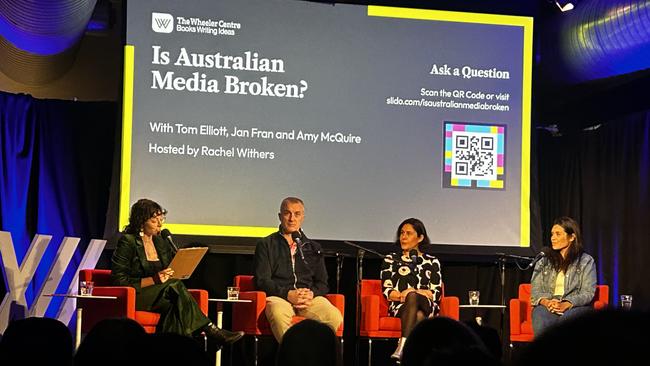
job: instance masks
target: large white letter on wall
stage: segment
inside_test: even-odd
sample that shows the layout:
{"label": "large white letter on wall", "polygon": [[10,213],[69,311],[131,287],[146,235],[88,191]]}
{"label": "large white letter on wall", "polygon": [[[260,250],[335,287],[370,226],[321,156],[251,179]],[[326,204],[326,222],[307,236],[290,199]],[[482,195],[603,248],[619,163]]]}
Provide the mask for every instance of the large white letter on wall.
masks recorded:
{"label": "large white letter on wall", "polygon": [[[65,237],[60,245],[55,257],[49,268],[47,277],[41,288],[36,290],[36,297],[31,307],[28,308],[25,295],[27,287],[31,284],[34,275],[53,236],[36,234],[21,264],[18,264],[12,238],[9,232],[0,231],[0,259],[2,263],[3,277],[7,291],[0,305],[0,332],[4,332],[12,317],[12,309],[22,308],[26,310],[24,315],[31,316],[43,316],[50,302],[51,298],[42,295],[53,293],[58,286],[78,245],[81,238]],[[67,288],[67,293],[76,293],[78,285],[78,273],[81,268],[94,268],[107,241],[94,239],[90,242],[73,278]],[[65,299],[57,312],[57,319],[66,324],[70,322],[76,304],[74,299]]]}

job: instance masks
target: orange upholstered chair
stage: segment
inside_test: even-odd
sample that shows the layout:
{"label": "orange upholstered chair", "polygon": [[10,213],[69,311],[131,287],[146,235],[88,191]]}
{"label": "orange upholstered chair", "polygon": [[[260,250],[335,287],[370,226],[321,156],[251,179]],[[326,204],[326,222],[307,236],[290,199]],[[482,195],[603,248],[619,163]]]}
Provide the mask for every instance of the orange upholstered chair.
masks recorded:
{"label": "orange upholstered chair", "polygon": [[[251,303],[237,303],[233,304],[232,314],[233,320],[233,330],[236,331],[240,330],[249,335],[259,336],[260,335],[272,335],[270,326],[264,312],[266,304],[266,295],[263,291],[255,290],[253,275],[237,275],[234,280],[234,285],[240,288],[239,299],[244,300],[251,300]],[[341,294],[328,294],[324,296],[344,315],[344,296]],[[343,322],[335,334],[339,337],[342,337],[343,327]],[[294,316],[292,321],[295,323],[305,319],[299,316]]]}
{"label": "orange upholstered chair", "polygon": [[[381,280],[361,280],[361,317],[359,327],[359,336],[368,339],[368,364],[371,365],[372,339],[384,339],[397,338],[401,337],[401,322],[400,318],[389,316],[388,311],[388,300],[383,296]],[[444,286],[440,306],[440,316],[445,316],[459,321],[459,298],[452,296],[444,296]]]}
{"label": "orange upholstered chair", "polygon": [[[234,279],[234,285],[240,288],[239,297],[240,300],[251,300],[251,303],[234,303],[232,307],[232,325],[233,331],[243,331],[247,335],[252,335],[254,338],[255,356],[257,359],[257,345],[259,340],[259,336],[269,336],[273,334],[265,314],[266,298],[266,293],[262,291],[256,290],[252,275],[237,275]],[[343,294],[328,294],[324,296],[344,315],[344,307],[345,303]],[[343,322],[335,334],[342,340],[343,328]],[[294,324],[305,318],[298,316],[294,316],[292,320]]]}
{"label": "orange upholstered chair", "polygon": [[[510,345],[514,342],[531,342],[534,338],[532,322],[532,307],[530,302],[531,298],[531,283],[519,284],[518,297],[510,300]],[[608,285],[597,285],[594,299],[592,302],[594,309],[602,309],[608,307],[609,289]]]}
{"label": "orange upholstered chair", "polygon": [[[94,281],[93,295],[102,296],[116,296],[117,300],[103,299],[90,299],[78,298],[78,307],[83,308],[83,313],[82,332],[87,333],[98,321],[108,318],[128,318],[133,319],[143,326],[147,333],[154,333],[161,314],[145,311],[137,311],[135,308],[135,299],[136,295],[134,287],[124,286],[111,286],[111,270],[91,269],[82,269],[79,274],[79,281]],[[207,315],[208,309],[208,294],[206,290],[188,290],[197,302],[202,312]]]}

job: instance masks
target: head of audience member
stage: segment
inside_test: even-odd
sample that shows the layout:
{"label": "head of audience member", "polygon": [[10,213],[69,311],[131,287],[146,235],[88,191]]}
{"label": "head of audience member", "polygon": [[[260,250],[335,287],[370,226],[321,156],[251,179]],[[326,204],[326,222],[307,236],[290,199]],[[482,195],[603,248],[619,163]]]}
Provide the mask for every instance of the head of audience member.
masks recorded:
{"label": "head of audience member", "polygon": [[418,249],[422,246],[430,245],[430,240],[427,234],[426,229],[422,221],[416,218],[408,218],[399,225],[396,234],[396,245],[400,247],[403,252],[407,252],[413,249]]}
{"label": "head of audience member", "polygon": [[193,338],[173,333],[156,333],[154,334],[147,334],[139,339],[135,346],[138,351],[134,355],[131,359],[130,364],[134,366],[149,365],[180,365],[209,366],[209,359],[204,350],[203,345]]}
{"label": "head of audience member", "polygon": [[402,354],[401,365],[406,366],[428,366],[459,365],[501,365],[498,361],[491,355],[479,337],[469,328],[464,324],[450,318],[442,317],[437,317],[420,321],[412,331],[407,340]]}
{"label": "head of audience member", "polygon": [[141,199],[132,205],[130,212],[129,222],[124,231],[129,234],[136,235],[143,233],[147,235],[157,235],[160,231],[166,215],[167,211],[154,201],[147,199]]}
{"label": "head of audience member", "polygon": [[295,197],[288,197],[282,200],[280,207],[280,211],[278,215],[280,222],[280,229],[283,234],[290,234],[297,231],[300,231],[303,221],[304,221],[305,209],[303,201],[299,198]]}
{"label": "head of audience member", "polygon": [[514,360],[513,365],[524,365],[528,366],[557,364],[572,365],[605,365],[632,364],[645,365],[647,361],[647,348],[650,343],[650,313],[629,311],[604,310],[593,312],[561,322],[549,328],[522,351],[518,358]]}
{"label": "head of audience member", "polygon": [[146,334],[142,326],[134,320],[125,318],[117,319],[106,319],[97,323],[84,338],[74,357],[74,362],[75,366],[81,366],[118,365],[122,365],[130,360],[135,351],[134,346]]}
{"label": "head of audience member", "polygon": [[2,364],[27,365],[72,365],[73,349],[73,342],[71,332],[63,323],[55,319],[31,317],[24,319],[12,321],[4,332],[0,345],[0,359]]}
{"label": "head of audience member", "polygon": [[579,226],[575,220],[569,217],[560,217],[555,219],[551,231],[551,245],[553,250],[548,254],[548,259],[555,269],[565,271],[571,263],[577,259],[583,251],[582,240]]}
{"label": "head of audience member", "polygon": [[277,353],[277,360],[276,364],[279,366],[302,366],[306,365],[325,366],[332,366],[336,364],[336,336],[330,327],[317,321],[309,319],[305,319],[289,328],[283,337]]}
{"label": "head of audience member", "polygon": [[498,331],[495,329],[490,327],[479,325],[476,320],[466,321],[465,323],[469,328],[477,334],[484,344],[492,356],[497,360],[501,360],[503,355],[502,345]]}

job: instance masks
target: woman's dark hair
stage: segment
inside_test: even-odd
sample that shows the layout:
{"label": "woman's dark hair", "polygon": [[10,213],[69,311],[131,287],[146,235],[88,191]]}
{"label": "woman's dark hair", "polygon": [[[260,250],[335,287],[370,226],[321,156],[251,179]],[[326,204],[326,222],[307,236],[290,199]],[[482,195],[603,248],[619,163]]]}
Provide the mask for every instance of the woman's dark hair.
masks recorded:
{"label": "woman's dark hair", "polygon": [[132,234],[138,234],[144,225],[145,222],[153,217],[160,215],[164,215],[168,212],[154,201],[147,199],[141,199],[132,205],[129,218],[129,224],[124,228],[125,233]]}
{"label": "woman's dark hair", "polygon": [[424,236],[423,240],[419,244],[420,246],[425,245],[430,245],[430,240],[427,234],[426,229],[422,221],[416,218],[408,218],[401,223],[397,228],[395,244],[398,246],[400,245],[400,233],[404,225],[409,224],[413,227],[416,232],[418,236]]}
{"label": "woman's dark hair", "polygon": [[566,258],[563,258],[559,251],[552,250],[549,256],[549,261],[556,271],[566,271],[571,263],[580,257],[583,251],[582,239],[580,229],[578,224],[574,219],[564,216],[554,220],[553,225],[561,226],[566,233],[568,237],[575,235],[575,239],[571,243],[567,252]]}

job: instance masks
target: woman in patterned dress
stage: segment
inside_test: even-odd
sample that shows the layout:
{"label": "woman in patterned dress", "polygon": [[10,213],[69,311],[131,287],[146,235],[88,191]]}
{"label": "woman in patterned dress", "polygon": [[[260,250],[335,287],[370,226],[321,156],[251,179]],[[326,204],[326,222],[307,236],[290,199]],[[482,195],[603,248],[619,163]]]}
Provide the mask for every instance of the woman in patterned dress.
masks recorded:
{"label": "woman in patterned dress", "polygon": [[390,357],[400,360],[405,341],[417,322],[439,313],[439,303],[442,293],[442,279],[440,262],[436,257],[421,252],[420,248],[430,244],[424,224],[418,219],[410,218],[403,221],[398,227],[396,237],[396,243],[402,250],[398,253],[392,253],[386,256],[382,265],[381,274],[383,293],[389,302],[389,312],[392,316],[401,318],[401,336],[396,350]]}

